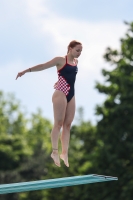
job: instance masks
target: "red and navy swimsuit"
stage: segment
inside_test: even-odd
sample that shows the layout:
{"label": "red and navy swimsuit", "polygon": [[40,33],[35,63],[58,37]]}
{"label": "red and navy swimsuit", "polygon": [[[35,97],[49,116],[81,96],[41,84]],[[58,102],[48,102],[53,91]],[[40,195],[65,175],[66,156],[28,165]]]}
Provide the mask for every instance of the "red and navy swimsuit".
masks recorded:
{"label": "red and navy swimsuit", "polygon": [[75,93],[74,90],[74,86],[76,78],[76,75],[78,71],[77,65],[74,66],[67,63],[67,55],[66,58],[66,64],[59,70],[58,71],[58,82],[54,88],[61,91],[66,95],[67,101],[68,103],[71,100]]}

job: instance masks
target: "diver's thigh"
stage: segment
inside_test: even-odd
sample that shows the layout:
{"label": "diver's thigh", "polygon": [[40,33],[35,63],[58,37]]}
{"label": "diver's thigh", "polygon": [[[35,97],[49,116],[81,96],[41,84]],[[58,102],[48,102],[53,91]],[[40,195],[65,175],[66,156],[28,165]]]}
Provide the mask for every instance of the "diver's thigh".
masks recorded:
{"label": "diver's thigh", "polygon": [[52,98],[53,105],[54,117],[55,123],[59,123],[59,122],[63,123],[65,116],[66,109],[67,105],[67,100],[65,94],[63,92],[56,90],[53,95]]}

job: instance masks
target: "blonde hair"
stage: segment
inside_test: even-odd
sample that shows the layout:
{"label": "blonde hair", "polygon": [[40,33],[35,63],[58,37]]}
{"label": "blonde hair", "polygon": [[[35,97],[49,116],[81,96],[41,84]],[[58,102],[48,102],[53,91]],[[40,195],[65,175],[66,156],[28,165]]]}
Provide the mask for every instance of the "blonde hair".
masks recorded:
{"label": "blonde hair", "polygon": [[67,53],[68,53],[70,48],[73,48],[77,45],[82,45],[82,43],[76,40],[74,40],[70,42],[68,46],[68,50]]}

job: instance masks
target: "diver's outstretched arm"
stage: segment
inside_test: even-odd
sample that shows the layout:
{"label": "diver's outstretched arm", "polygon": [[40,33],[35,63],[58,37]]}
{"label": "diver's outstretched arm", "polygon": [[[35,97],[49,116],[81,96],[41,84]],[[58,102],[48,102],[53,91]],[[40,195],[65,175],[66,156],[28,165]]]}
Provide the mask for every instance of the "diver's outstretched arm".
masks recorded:
{"label": "diver's outstretched arm", "polygon": [[55,66],[57,66],[60,61],[60,57],[56,57],[51,60],[45,63],[34,66],[23,71],[18,73],[17,77],[16,78],[17,81],[17,78],[22,76],[26,73],[28,72],[32,72],[41,71],[49,68]]}

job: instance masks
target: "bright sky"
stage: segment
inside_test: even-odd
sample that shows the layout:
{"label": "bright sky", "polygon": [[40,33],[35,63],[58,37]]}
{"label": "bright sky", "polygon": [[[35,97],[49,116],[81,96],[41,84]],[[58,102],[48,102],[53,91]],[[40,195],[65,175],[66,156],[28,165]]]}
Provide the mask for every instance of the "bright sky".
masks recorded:
{"label": "bright sky", "polygon": [[[0,5],[0,90],[6,92],[14,93],[17,99],[19,99],[29,114],[37,111],[37,108],[41,108],[44,116],[53,122],[53,111],[51,98],[54,91],[53,86],[57,79],[57,74],[56,67],[39,72],[29,73],[15,81],[17,73],[35,65],[46,62],[54,57],[66,55],[68,43],[74,39],[81,41],[83,45],[83,50],[82,54],[79,58],[78,72],[75,86],[76,94],[76,106],[77,108],[81,106],[84,108],[84,120],[89,120],[95,123],[98,118],[95,115],[95,108],[97,104],[101,104],[104,100],[106,98],[95,89],[95,82],[98,81],[103,82],[103,78],[101,74],[101,69],[104,68],[111,70],[111,66],[104,61],[103,56],[107,47],[116,48],[118,49],[120,45],[120,38],[123,37],[127,29],[123,22],[124,21],[132,22],[133,18],[132,10],[133,6],[133,0],[102,0],[98,1],[94,0],[43,0],[1,0]],[[76,120],[77,112],[75,118]]]}

